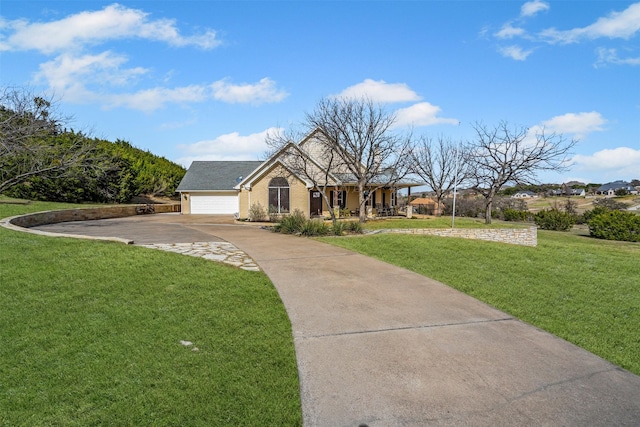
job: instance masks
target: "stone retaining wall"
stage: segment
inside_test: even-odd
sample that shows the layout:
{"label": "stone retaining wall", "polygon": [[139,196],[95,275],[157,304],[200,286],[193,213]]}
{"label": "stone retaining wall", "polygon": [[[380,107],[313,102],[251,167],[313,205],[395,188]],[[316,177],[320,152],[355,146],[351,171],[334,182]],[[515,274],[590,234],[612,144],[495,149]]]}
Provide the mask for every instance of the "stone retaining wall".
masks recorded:
{"label": "stone retaining wall", "polygon": [[504,228],[498,229],[465,229],[467,228],[457,229],[390,229],[380,230],[380,232],[403,234],[409,234],[432,235],[447,237],[453,237],[491,241],[528,246],[537,246],[537,227],[533,226],[528,228],[508,229]]}
{"label": "stone retaining wall", "polygon": [[[120,205],[118,206],[111,206],[88,208],[81,208],[40,212],[18,216],[11,219],[10,223],[17,226],[29,228],[41,225],[58,223],[62,222],[117,218],[137,215],[138,208],[147,206],[145,205]],[[155,213],[161,213],[180,212],[180,204],[154,204]]]}

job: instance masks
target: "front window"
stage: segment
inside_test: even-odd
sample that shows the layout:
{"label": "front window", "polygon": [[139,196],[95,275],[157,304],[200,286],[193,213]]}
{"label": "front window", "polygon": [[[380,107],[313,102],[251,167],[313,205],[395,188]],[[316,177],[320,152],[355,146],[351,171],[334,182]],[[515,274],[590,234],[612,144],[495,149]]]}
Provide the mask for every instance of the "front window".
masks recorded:
{"label": "front window", "polygon": [[269,213],[287,213],[290,211],[289,192],[289,185],[287,180],[282,177],[271,178],[268,188],[269,196]]}

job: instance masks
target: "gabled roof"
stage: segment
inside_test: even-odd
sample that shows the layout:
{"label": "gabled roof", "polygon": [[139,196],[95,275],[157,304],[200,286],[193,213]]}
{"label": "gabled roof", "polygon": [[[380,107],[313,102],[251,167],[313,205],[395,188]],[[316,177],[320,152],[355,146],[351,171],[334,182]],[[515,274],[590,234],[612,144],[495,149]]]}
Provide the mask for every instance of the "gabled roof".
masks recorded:
{"label": "gabled roof", "polygon": [[623,188],[627,190],[633,189],[635,188],[631,187],[630,183],[620,180],[612,182],[608,183],[607,183],[601,186],[597,189],[598,192],[602,192],[610,190],[615,190]]}
{"label": "gabled roof", "polygon": [[[289,142],[273,154],[259,166],[237,183],[234,188],[239,189],[244,186],[251,186],[253,182],[276,165],[280,165],[289,171],[304,183],[307,187],[311,188],[313,184],[308,178],[292,171],[281,158],[282,154],[289,150],[296,150],[309,161],[312,165],[316,166],[318,170],[322,170],[322,166],[318,161],[300,146],[318,132],[322,132],[318,129],[314,129],[313,131],[304,137],[300,143]],[[327,177],[338,184],[338,179],[330,172]]]}
{"label": "gabled roof", "polygon": [[239,182],[262,164],[262,161],[193,161],[176,190],[177,192],[194,191],[232,191]]}

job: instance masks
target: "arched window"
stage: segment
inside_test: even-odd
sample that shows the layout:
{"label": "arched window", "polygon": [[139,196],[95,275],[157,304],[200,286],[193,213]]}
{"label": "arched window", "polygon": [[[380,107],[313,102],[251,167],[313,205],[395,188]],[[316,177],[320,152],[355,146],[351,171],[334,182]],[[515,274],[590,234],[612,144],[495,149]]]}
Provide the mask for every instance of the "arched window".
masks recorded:
{"label": "arched window", "polygon": [[289,185],[287,180],[282,177],[274,177],[269,183],[268,189],[269,205],[269,213],[287,213],[290,211],[289,194]]}

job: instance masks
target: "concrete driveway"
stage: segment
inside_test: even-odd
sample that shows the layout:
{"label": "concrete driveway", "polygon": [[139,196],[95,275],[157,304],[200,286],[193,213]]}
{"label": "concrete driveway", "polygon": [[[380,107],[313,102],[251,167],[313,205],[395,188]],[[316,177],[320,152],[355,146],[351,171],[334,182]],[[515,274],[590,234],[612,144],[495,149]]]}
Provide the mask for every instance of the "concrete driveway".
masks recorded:
{"label": "concrete driveway", "polygon": [[162,243],[224,240],[230,242],[250,255],[273,282],[283,301],[291,321],[299,369],[304,420],[305,426],[428,426],[432,425],[507,426],[640,426],[640,377],[623,370],[576,346],[524,323],[429,278],[352,252],[308,239],[275,234],[257,227],[232,225],[228,218],[197,216],[162,214],[86,223],[70,223],[39,227],[44,230],[123,237],[139,243]]}

